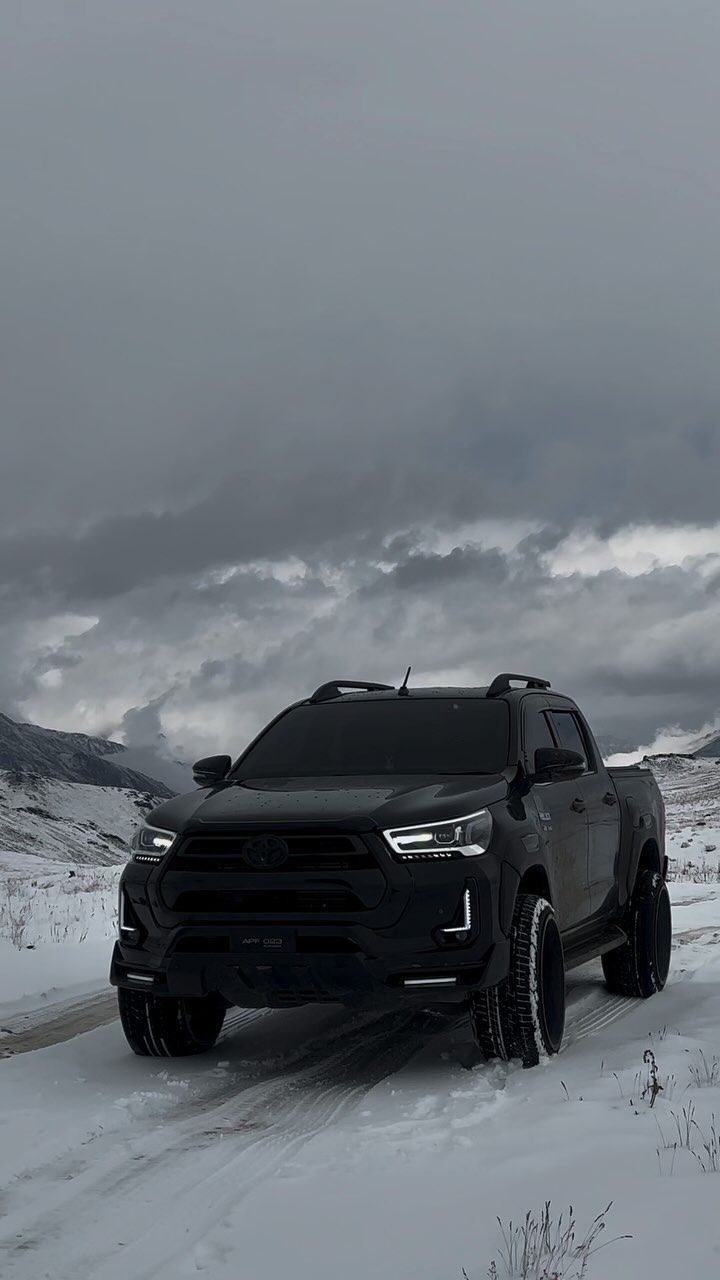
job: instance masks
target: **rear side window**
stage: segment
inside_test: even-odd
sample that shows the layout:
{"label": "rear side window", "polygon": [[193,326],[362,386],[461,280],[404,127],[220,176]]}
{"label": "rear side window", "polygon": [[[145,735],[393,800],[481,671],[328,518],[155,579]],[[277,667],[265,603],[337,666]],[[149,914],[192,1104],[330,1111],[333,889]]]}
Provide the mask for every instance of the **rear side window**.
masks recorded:
{"label": "rear side window", "polygon": [[575,715],[571,712],[555,711],[550,713],[552,721],[560,747],[574,751],[582,755],[585,762],[585,769],[591,767],[588,758],[588,750]]}
{"label": "rear side window", "polygon": [[528,768],[533,772],[535,765],[535,753],[538,748],[556,747],[546,716],[542,711],[526,709],[524,720],[524,749]]}

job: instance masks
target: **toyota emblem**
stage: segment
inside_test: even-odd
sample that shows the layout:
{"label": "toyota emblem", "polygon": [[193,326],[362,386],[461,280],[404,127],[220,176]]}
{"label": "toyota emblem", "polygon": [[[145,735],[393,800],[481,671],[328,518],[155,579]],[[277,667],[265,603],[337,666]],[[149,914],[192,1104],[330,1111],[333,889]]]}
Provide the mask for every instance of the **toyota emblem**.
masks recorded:
{"label": "toyota emblem", "polygon": [[250,866],[259,869],[274,869],[284,864],[289,856],[289,850],[286,841],[280,837],[272,834],[255,836],[246,841],[242,853],[245,860]]}

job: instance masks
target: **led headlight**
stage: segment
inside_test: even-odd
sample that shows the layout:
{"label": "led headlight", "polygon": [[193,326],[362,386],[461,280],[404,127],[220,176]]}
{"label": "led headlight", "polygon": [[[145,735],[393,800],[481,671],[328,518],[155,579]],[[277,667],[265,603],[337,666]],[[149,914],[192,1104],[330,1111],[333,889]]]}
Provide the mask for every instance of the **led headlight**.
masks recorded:
{"label": "led headlight", "polygon": [[132,861],[147,863],[159,863],[165,856],[176,838],[176,833],[145,825],[138,828],[131,841]]}
{"label": "led headlight", "polygon": [[482,855],[488,848],[492,832],[492,817],[486,808],[476,813],[448,821],[424,824],[420,826],[399,828],[383,831],[384,838],[399,861],[429,861]]}

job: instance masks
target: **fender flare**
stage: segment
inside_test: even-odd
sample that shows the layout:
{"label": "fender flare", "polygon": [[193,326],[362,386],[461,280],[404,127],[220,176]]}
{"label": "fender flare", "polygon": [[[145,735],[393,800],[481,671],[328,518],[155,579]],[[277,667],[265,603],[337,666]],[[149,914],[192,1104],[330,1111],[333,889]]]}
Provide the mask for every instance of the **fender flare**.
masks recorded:
{"label": "fender flare", "polygon": [[[652,812],[644,809],[633,796],[628,796],[625,802],[628,817],[631,821],[627,824],[629,845],[626,856],[621,843],[620,860],[620,883],[619,906],[624,908],[634,892],[640,867],[645,863],[656,863],[656,870],[663,875],[665,864],[661,848],[662,839]],[[651,858],[647,859],[643,856],[648,846],[653,846]],[[626,876],[622,875],[623,862],[627,869]]]}

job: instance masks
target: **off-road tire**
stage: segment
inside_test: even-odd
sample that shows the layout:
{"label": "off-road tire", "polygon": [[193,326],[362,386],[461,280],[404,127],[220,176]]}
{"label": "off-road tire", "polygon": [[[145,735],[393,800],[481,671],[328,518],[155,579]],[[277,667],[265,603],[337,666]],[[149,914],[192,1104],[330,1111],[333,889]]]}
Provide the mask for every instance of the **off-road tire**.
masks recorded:
{"label": "off-road tire", "polygon": [[511,955],[508,977],[496,986],[472,994],[470,1002],[471,1025],[476,1042],[486,1058],[506,1060],[521,1058],[524,1068],[536,1065],[541,1057],[557,1053],[561,1047],[565,1018],[565,972],[561,938],[553,910],[548,901],[536,895],[522,894],[517,897],[511,930]]}
{"label": "off-road tire", "polygon": [[640,873],[623,924],[627,934],[627,943],[605,954],[601,959],[607,986],[611,992],[630,997],[648,998],[665,987],[668,975],[672,942],[672,927],[670,902],[667,886],[659,872],[648,869]]}
{"label": "off-road tire", "polygon": [[118,988],[118,999],[121,1024],[128,1043],[135,1054],[142,1056],[173,1057],[194,1055],[206,1052],[214,1046],[223,1024],[226,1006],[220,997],[213,995],[194,998],[180,998],[156,995],[152,993]]}

